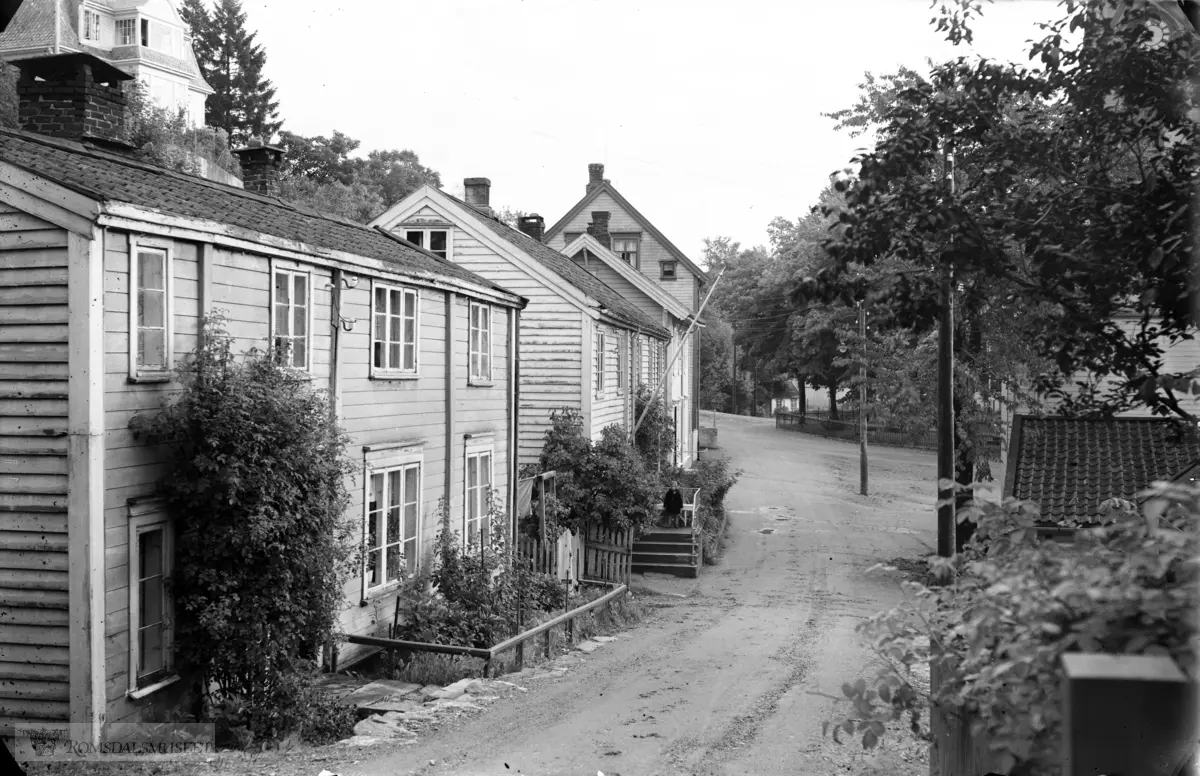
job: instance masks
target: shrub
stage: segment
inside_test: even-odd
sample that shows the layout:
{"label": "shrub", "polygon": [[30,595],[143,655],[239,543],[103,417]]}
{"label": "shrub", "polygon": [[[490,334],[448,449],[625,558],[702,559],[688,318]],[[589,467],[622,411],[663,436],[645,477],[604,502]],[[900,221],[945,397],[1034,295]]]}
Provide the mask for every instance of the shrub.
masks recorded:
{"label": "shrub", "polygon": [[1200,546],[1200,486],[1158,484],[1140,516],[1129,502],[1110,504],[1109,523],[1079,528],[1071,544],[1036,539],[1037,506],[1007,499],[1003,505],[982,504],[960,511],[959,518],[977,522],[975,539],[960,556],[933,561],[934,570],[953,584],[933,589],[906,581],[917,602],[873,616],[859,626],[886,665],[873,681],[842,685],[855,710],[832,729],[862,734],[865,748],[876,744],[886,721],[908,714],[913,732],[924,734],[919,722],[920,695],[909,680],[912,665],[933,661],[948,677],[931,700],[942,709],[974,720],[972,733],[984,736],[1020,773],[1043,776],[1056,773],[1062,734],[1062,654],[1072,652],[1168,655],[1193,679],[1197,674],[1196,556]]}
{"label": "shrub", "polygon": [[184,387],[158,414],[134,420],[135,436],[166,444],[167,472],[158,485],[177,530],[174,579],[176,653],[184,669],[200,673],[202,687],[213,687],[206,702],[210,709],[236,707],[235,719],[255,741],[277,740],[302,728],[310,701],[305,686],[322,645],[336,636],[343,585],[353,568],[352,525],[344,516],[350,501],[345,482],[354,469],[345,453],[346,439],[333,419],[327,397],[285,368],[273,356],[252,351],[243,360],[235,360],[220,316],[204,321],[200,346],[186,361],[177,376]]}
{"label": "shrub", "polygon": [[706,563],[714,562],[720,547],[722,527],[725,523],[726,514],[724,502],[729,491],[737,482],[742,474],[741,470],[730,471],[729,460],[724,458],[697,459],[692,469],[673,468],[664,470],[659,489],[664,491],[672,480],[678,481],[682,488],[700,488],[698,507],[704,546],[704,555]]}
{"label": "shrub", "polygon": [[566,408],[552,413],[552,428],[548,431],[540,462],[543,470],[559,472],[558,496],[567,511],[559,524],[580,532],[590,521],[623,528],[648,525],[653,521],[652,504],[655,499],[656,481],[623,430],[615,425],[603,429],[600,441],[594,443],[583,434],[582,418],[577,410]]}
{"label": "shrub", "polygon": [[[661,471],[670,467],[672,463],[676,430],[673,415],[668,409],[666,403],[645,385],[640,384],[635,394],[634,422],[645,416],[635,435],[635,446],[648,467]],[[651,406],[649,412],[645,412],[647,405]]]}

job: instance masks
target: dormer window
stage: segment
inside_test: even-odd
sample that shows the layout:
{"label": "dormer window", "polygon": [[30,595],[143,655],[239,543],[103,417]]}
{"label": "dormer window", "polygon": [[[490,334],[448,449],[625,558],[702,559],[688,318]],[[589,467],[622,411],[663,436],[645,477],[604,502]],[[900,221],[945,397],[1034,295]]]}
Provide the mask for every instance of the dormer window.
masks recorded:
{"label": "dormer window", "polygon": [[83,37],[85,41],[99,42],[101,34],[100,19],[100,15],[96,12],[84,9],[83,13],[84,29],[84,33]]}
{"label": "dormer window", "polygon": [[660,277],[664,280],[674,280],[677,276],[676,272],[677,262],[673,261],[662,261],[660,264]]}

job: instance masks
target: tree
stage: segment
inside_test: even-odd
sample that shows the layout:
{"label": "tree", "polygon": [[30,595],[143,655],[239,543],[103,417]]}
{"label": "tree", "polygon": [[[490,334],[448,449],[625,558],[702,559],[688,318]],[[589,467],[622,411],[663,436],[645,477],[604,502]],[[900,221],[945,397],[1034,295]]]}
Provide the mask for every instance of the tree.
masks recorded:
{"label": "tree", "polygon": [[336,130],[329,136],[304,136],[286,131],[280,132],[278,143],[285,153],[281,179],[281,195],[285,198],[327,213],[366,223],[425,183],[441,186],[440,174],[422,165],[416,153],[410,150],[374,150],[363,157],[354,155],[361,146],[361,142]]}
{"label": "tree", "polygon": [[718,317],[708,318],[700,346],[699,378],[700,388],[700,407],[711,409],[722,409],[727,406],[732,380],[733,338],[733,329],[726,321]]}
{"label": "tree", "polygon": [[137,155],[143,160],[161,167],[191,174],[201,174],[203,164],[211,164],[235,175],[240,175],[240,165],[231,152],[228,135],[220,128],[191,126],[183,110],[172,110],[156,105],[147,93],[144,85],[135,80],[126,85],[125,92],[128,98],[126,121],[126,139],[137,148]]}
{"label": "tree", "polygon": [[183,0],[179,7],[180,16],[190,28],[192,33],[192,48],[202,75],[206,81],[210,78],[216,58],[215,53],[216,38],[213,17],[203,0]]}
{"label": "tree", "polygon": [[[1180,35],[1151,46],[1145,3],[1138,1],[1122,19],[1108,19],[1088,4],[1068,3],[1066,18],[1045,26],[1048,36],[1029,49],[1041,69],[961,58],[934,67],[928,76],[901,90],[884,112],[877,148],[856,158],[858,175],[839,184],[847,205],[830,210],[846,228],[826,244],[834,261],[807,286],[806,299],[866,298],[918,332],[930,331],[937,319],[939,274],[952,269],[966,310],[1010,320],[1009,334],[1053,367],[1025,378],[1040,393],[1061,398],[1067,411],[1112,413],[1141,404],[1160,414],[1190,418],[1178,397],[1193,388],[1193,374],[1165,369],[1161,344],[1189,338],[1193,247],[1191,205],[1198,105],[1188,80],[1198,63],[1197,47]],[[1064,383],[1079,371],[1112,381],[1112,389],[1075,398],[1063,394]],[[970,35],[964,24],[974,4],[961,0],[944,19],[944,28],[958,40]],[[871,283],[855,270],[885,261],[903,264],[908,272]],[[944,153],[954,151],[954,192],[945,184]],[[1121,327],[1116,317],[1131,312],[1133,328]],[[1069,44],[1071,31],[1083,33]]]}
{"label": "tree", "polygon": [[[211,22],[196,46],[196,54],[206,79],[216,92],[207,99],[206,124],[224,129],[235,142],[241,143],[256,135],[270,141],[283,123],[277,119],[278,102],[274,100],[276,88],[262,75],[267,56],[263,47],[255,42],[256,33],[246,30],[246,17],[239,0],[221,0],[211,16]],[[203,25],[200,3],[192,3],[187,10],[191,20]]]}

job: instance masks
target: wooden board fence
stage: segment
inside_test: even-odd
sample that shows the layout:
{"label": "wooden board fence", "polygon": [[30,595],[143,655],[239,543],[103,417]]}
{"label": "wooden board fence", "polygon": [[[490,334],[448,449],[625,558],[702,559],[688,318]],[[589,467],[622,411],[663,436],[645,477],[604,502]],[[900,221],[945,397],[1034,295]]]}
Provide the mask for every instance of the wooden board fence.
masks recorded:
{"label": "wooden board fence", "polygon": [[627,584],[631,577],[633,534],[632,530],[611,528],[598,523],[588,524],[584,539],[584,578],[616,584]]}

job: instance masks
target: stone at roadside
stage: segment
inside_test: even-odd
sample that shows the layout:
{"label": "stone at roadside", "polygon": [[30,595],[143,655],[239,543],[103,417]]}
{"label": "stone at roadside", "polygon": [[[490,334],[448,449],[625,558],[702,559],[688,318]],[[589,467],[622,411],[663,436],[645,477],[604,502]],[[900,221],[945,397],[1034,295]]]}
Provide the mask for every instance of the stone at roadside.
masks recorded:
{"label": "stone at roadside", "polygon": [[591,654],[599,645],[597,642],[589,640],[579,642],[576,646],[576,649],[582,652]]}
{"label": "stone at roadside", "polygon": [[375,714],[357,723],[354,727],[355,737],[371,737],[380,739],[399,740],[413,738],[417,735],[403,725],[404,721],[399,712],[388,712],[383,714]]}
{"label": "stone at roadside", "polygon": [[361,687],[343,698],[342,703],[356,707],[364,712],[383,712],[394,710],[393,706],[421,687],[416,684],[390,680],[379,680]]}
{"label": "stone at roadside", "polygon": [[480,679],[473,679],[467,683],[464,687],[465,692],[470,695],[479,695],[487,691],[488,688],[487,683]]}
{"label": "stone at roadside", "polygon": [[617,639],[616,637],[608,636],[596,636],[591,640],[601,643],[610,643],[616,641]]}

